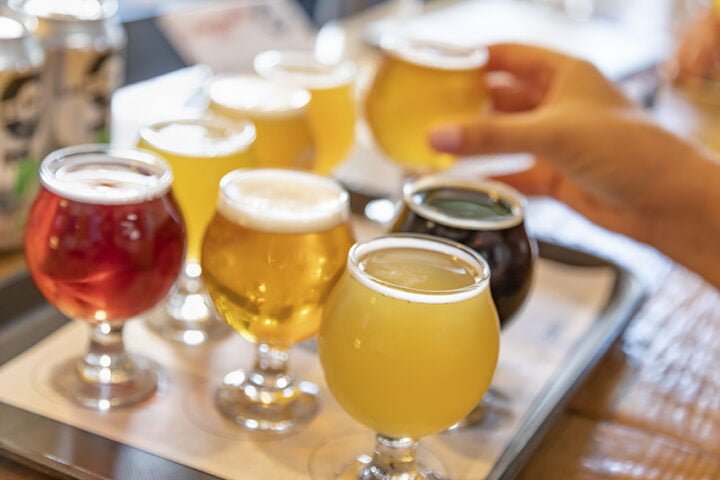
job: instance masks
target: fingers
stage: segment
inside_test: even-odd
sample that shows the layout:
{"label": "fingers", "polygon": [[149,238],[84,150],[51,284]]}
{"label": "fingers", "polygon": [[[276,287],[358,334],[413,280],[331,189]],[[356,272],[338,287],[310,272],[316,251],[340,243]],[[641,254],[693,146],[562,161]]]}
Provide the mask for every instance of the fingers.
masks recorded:
{"label": "fingers", "polygon": [[486,67],[487,71],[500,71],[509,72],[520,78],[537,83],[547,85],[555,72],[575,59],[557,52],[539,47],[520,44],[496,44],[488,47],[489,55],[488,63]]}
{"label": "fingers", "polygon": [[519,79],[510,74],[499,72],[493,72],[487,75],[487,81],[492,101],[493,109],[502,112],[518,112],[531,110],[537,107],[543,100],[545,92],[534,85]]}
{"label": "fingers", "polygon": [[542,119],[537,112],[511,114],[490,114],[481,116],[466,122],[448,124],[440,126],[430,133],[429,138],[431,146],[437,150],[461,156],[482,154],[527,152],[542,156],[548,153],[548,147],[552,147],[554,135],[548,134],[554,123]]}

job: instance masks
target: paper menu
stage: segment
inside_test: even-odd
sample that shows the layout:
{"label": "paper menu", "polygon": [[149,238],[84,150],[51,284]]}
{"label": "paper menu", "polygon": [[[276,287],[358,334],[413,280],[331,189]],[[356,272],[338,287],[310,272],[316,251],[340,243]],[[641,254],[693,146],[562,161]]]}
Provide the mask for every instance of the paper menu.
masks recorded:
{"label": "paper menu", "polygon": [[157,19],[158,25],[187,64],[203,64],[209,66],[214,72],[235,71],[251,71],[253,57],[263,50],[288,48],[297,49],[305,49],[313,47],[314,31],[306,14],[294,0],[235,0],[221,1],[215,0],[163,14]]}

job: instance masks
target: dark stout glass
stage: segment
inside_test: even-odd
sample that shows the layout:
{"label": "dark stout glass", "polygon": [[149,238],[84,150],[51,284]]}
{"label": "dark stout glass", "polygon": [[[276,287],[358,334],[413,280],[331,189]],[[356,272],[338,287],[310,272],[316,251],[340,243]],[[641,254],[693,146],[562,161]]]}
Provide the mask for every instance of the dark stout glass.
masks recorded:
{"label": "dark stout glass", "polygon": [[529,237],[524,225],[524,199],[518,192],[503,184],[488,181],[474,182],[432,176],[423,178],[406,185],[403,197],[404,205],[392,228],[392,232],[408,232],[429,234],[459,242],[475,250],[485,258],[491,268],[491,289],[502,326],[506,324],[524,303],[531,285],[536,247],[534,240]]}

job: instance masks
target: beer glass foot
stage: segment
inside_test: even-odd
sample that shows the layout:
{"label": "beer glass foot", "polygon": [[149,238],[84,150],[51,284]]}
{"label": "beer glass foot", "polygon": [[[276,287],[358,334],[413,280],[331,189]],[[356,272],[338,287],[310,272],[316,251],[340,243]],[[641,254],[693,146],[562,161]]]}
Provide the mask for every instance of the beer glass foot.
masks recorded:
{"label": "beer glass foot", "polygon": [[506,420],[511,419],[513,414],[510,405],[510,399],[506,394],[499,390],[491,387],[486,393],[480,403],[471,412],[458,422],[449,428],[448,431],[454,431],[460,429],[476,427],[487,428],[493,428]]}
{"label": "beer glass foot", "polygon": [[147,318],[147,325],[154,331],[165,338],[185,345],[194,346],[224,337],[231,331],[224,321],[220,319],[202,285],[200,278],[200,265],[191,263],[185,266],[183,273],[162,306]]}
{"label": "beer glass foot", "polygon": [[289,432],[312,419],[316,414],[318,407],[317,395],[318,387],[310,382],[302,381],[295,382],[285,374],[280,378],[269,379],[258,372],[247,373],[238,369],[226,375],[216,393],[216,406],[225,417],[248,430],[280,434]]}
{"label": "beer glass foot", "polygon": [[114,359],[112,367],[100,367],[88,364],[87,358],[72,358],[55,367],[52,373],[52,385],[55,390],[64,397],[84,407],[104,411],[138,403],[151,397],[157,391],[158,379],[156,372],[159,368],[153,362],[143,357],[128,354],[124,354],[121,360]]}
{"label": "beer glass foot", "polygon": [[380,436],[376,439],[375,453],[359,455],[351,462],[347,463],[349,453],[365,450],[370,452],[371,436],[367,434],[355,434],[333,440],[322,446],[311,455],[309,472],[313,480],[440,480],[449,478],[446,471],[438,458],[422,447],[417,448],[417,443],[409,439],[399,439],[395,440]]}

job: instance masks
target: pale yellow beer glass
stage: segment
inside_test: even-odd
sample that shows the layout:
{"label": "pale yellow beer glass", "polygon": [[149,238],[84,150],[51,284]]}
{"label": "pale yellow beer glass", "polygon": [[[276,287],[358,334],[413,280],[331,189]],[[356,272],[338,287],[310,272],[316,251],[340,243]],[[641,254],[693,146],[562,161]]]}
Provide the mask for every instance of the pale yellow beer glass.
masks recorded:
{"label": "pale yellow beer glass", "polygon": [[317,173],[325,175],[329,174],[345,160],[355,141],[356,108],[353,88],[356,71],[355,63],[348,61],[332,64],[320,62],[310,51],[279,51],[273,50],[262,53],[255,58],[254,65],[256,72],[264,78],[286,85],[303,88],[309,91],[311,96],[308,112],[310,123],[315,141],[316,157],[313,170]]}
{"label": "pale yellow beer glass", "polygon": [[231,122],[220,118],[204,116],[161,121],[141,129],[138,147],[155,153],[166,159],[171,166],[174,174],[173,194],[179,205],[184,216],[187,233],[186,265],[178,281],[168,297],[163,310],[148,316],[149,324],[163,336],[185,344],[196,345],[227,333],[227,328],[217,316],[200,282],[200,247],[204,231],[214,212],[221,178],[231,170],[255,165],[252,146],[255,136],[254,126],[249,122]]}
{"label": "pale yellow beer glass", "polygon": [[308,115],[308,108],[310,101],[310,93],[306,90],[278,84],[254,75],[228,74],[215,76],[208,85],[209,110],[215,114],[237,121],[251,120],[255,126],[256,136],[254,147],[259,167],[307,170],[313,170],[315,165],[315,147]]}
{"label": "pale yellow beer glass", "polygon": [[231,327],[258,346],[255,365],[251,372],[235,371],[226,375],[216,397],[216,404],[224,415],[248,429],[275,432],[284,432],[311,418],[317,409],[316,387],[308,382],[297,381],[286,371],[290,346],[314,335],[319,327],[321,316],[329,291],[344,269],[348,251],[354,240],[348,223],[349,213],[348,195],[339,184],[327,178],[303,172],[274,169],[236,170],[223,178],[217,212],[207,229],[203,243],[202,266],[203,279],[216,307]]}
{"label": "pale yellow beer glass", "polygon": [[318,339],[320,358],[328,387],[339,404],[356,420],[377,432],[377,445],[374,457],[349,465],[338,478],[438,478],[438,473],[417,464],[414,457],[417,439],[443,431],[467,415],[478,403],[489,386],[496,366],[499,348],[499,322],[489,289],[489,267],[477,253],[459,244],[430,236],[403,234],[383,237],[353,246],[349,254],[347,270],[333,290],[328,301]]}
{"label": "pale yellow beer glass", "polygon": [[456,160],[452,155],[433,150],[428,141],[428,134],[434,126],[441,122],[473,117],[488,107],[489,99],[485,81],[484,69],[487,59],[487,52],[484,48],[470,49],[411,40],[394,37],[386,39],[382,42],[383,57],[365,100],[366,117],[374,138],[380,148],[386,155],[412,173],[418,173],[446,169]]}

